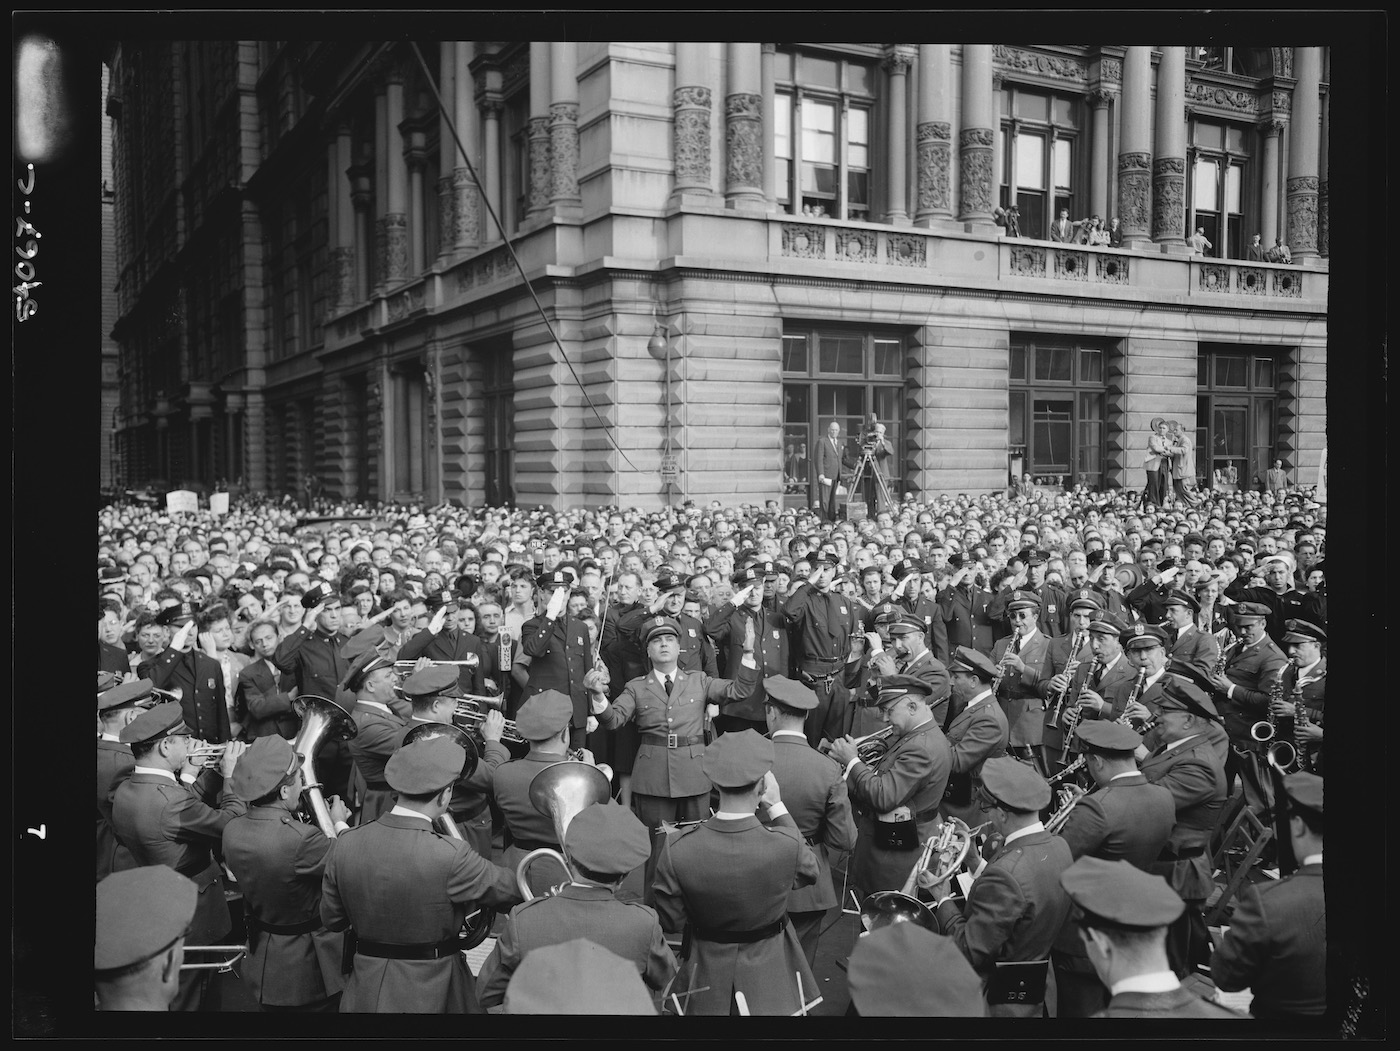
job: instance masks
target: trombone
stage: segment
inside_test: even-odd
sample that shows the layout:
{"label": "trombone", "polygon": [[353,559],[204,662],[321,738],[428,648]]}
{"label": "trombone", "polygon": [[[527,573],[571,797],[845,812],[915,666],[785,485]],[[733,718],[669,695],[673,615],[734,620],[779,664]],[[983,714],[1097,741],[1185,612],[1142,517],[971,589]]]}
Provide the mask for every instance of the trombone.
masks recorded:
{"label": "trombone", "polygon": [[220,961],[189,963],[183,961],[179,970],[212,970],[219,974],[231,972],[235,964],[248,954],[250,947],[246,944],[229,944],[231,945],[185,946],[183,950],[186,957],[195,953],[233,954],[228,958]]}

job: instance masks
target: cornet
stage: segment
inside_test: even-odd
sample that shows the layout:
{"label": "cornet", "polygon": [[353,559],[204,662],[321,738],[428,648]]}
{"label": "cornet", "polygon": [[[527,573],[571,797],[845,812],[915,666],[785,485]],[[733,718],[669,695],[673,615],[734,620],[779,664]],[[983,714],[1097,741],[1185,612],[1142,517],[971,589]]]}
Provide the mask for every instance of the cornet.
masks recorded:
{"label": "cornet", "polygon": [[[465,729],[479,735],[488,713],[475,705],[473,698],[460,698],[453,712],[453,722]],[[520,734],[514,721],[505,720],[501,740],[519,744],[528,743]]]}
{"label": "cornet", "polygon": [[190,748],[185,756],[193,766],[208,767],[216,766],[222,759],[228,747],[227,743],[212,746],[201,741],[198,746]]}

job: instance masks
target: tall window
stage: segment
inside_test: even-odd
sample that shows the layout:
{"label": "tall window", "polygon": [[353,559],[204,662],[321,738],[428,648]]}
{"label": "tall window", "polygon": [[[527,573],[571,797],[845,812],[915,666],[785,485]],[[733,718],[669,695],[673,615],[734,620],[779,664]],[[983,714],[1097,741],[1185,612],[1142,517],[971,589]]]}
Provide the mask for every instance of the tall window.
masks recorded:
{"label": "tall window", "polygon": [[1074,98],[1031,91],[1013,84],[1000,94],[1002,163],[1000,199],[1004,207],[1014,203],[1019,209],[1023,235],[1048,239],[1050,224],[1062,208],[1069,210],[1071,219],[1083,218],[1077,211],[1083,207],[1076,197],[1080,182],[1080,151],[1081,103]]}
{"label": "tall window", "polygon": [[1190,46],[1187,51],[1188,61],[1200,62],[1202,70],[1228,72],[1248,76],[1268,76],[1274,69],[1271,48],[1247,47]]}
{"label": "tall window", "polygon": [[514,442],[514,421],[513,350],[508,341],[480,349],[485,425],[485,503],[490,506],[513,506],[515,501],[513,456]]}
{"label": "tall window", "polygon": [[1010,351],[1008,439],[1010,451],[1009,475],[1014,480],[1024,473],[1046,486],[1084,484],[1094,487],[1102,485],[1105,411],[1104,362],[1110,346],[1054,337],[1013,337]]}
{"label": "tall window", "polygon": [[875,103],[875,64],[850,58],[780,50],[776,56],[776,81],[775,138],[777,194],[781,207],[792,214],[804,214],[865,221],[870,217],[871,194],[872,115]]}
{"label": "tall window", "polygon": [[427,397],[425,375],[422,363],[413,361],[390,373],[390,389],[392,398],[393,468],[392,488],[394,499],[402,502],[427,496],[428,479],[427,468],[426,401]]}
{"label": "tall window", "polygon": [[820,497],[816,466],[817,444],[825,439],[831,422],[840,425],[839,445],[849,460],[858,457],[860,434],[871,412],[886,427],[885,436],[894,451],[883,463],[892,496],[901,492],[904,467],[905,394],[902,338],[897,332],[834,328],[817,329],[790,325],[784,330],[782,367],[784,383],[783,479],[787,504],[809,506]]}
{"label": "tall window", "polygon": [[1191,229],[1200,228],[1212,246],[1206,254],[1223,258],[1242,258],[1247,240],[1244,235],[1245,223],[1244,195],[1245,167],[1249,159],[1247,129],[1236,126],[1212,124],[1192,120],[1191,125]]}
{"label": "tall window", "polygon": [[1277,423],[1277,365],[1281,352],[1272,348],[1220,347],[1202,346],[1198,358],[1197,450],[1195,467],[1198,485],[1228,491],[1259,487],[1274,459]]}

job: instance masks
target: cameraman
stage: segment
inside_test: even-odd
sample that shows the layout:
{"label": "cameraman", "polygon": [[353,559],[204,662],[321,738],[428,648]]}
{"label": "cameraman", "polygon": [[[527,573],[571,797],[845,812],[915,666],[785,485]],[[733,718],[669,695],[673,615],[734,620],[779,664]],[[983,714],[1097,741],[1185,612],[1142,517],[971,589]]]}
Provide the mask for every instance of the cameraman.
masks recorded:
{"label": "cameraman", "polygon": [[883,493],[888,491],[888,471],[885,462],[893,453],[892,446],[885,437],[885,425],[875,421],[873,413],[869,421],[862,430],[861,441],[861,456],[869,458],[871,468],[866,471],[862,484],[869,517],[873,519],[880,512],[888,509],[885,505]]}

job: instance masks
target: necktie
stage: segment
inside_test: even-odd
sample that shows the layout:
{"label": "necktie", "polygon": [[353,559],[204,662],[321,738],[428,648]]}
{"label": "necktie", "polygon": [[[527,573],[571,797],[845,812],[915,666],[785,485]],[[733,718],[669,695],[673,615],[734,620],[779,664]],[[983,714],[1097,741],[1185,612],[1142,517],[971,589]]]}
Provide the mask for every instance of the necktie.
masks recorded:
{"label": "necktie", "polygon": [[1013,655],[1018,655],[1020,651],[1022,642],[1022,637],[1019,633],[1013,636],[1012,651]]}
{"label": "necktie", "polygon": [[1091,676],[1089,685],[1090,689],[1097,690],[1102,678],[1104,667],[1100,665],[1095,667]]}
{"label": "necktie", "polygon": [[674,683],[672,677],[668,675],[664,679],[665,690],[668,698],[672,696],[672,694]]}

